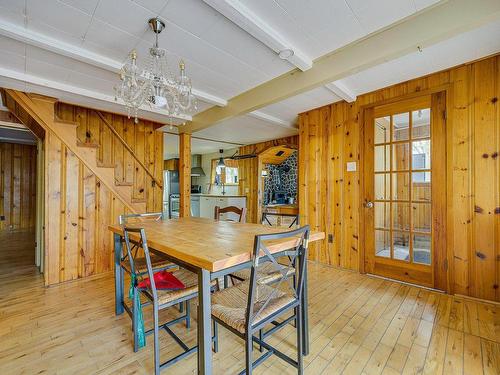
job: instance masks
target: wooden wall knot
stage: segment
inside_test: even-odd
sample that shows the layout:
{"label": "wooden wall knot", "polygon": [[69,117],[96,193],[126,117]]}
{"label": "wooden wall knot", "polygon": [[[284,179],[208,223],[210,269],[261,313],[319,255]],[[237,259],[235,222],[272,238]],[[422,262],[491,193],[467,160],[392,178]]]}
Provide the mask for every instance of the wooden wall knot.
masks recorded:
{"label": "wooden wall knot", "polygon": [[487,258],[485,254],[478,251],[475,252],[477,253],[475,253],[477,257],[483,260]]}
{"label": "wooden wall knot", "polygon": [[497,103],[498,99],[497,97],[493,97],[491,100],[491,104],[492,102],[493,104]]}
{"label": "wooden wall knot", "polygon": [[495,214],[500,214],[500,207],[496,207],[494,211]]}
{"label": "wooden wall knot", "polygon": [[484,209],[476,205],[475,207],[474,205],[474,212],[477,213],[483,213],[484,211]]}
{"label": "wooden wall knot", "polygon": [[77,226],[77,223],[72,222],[71,225],[75,227]]}
{"label": "wooden wall knot", "polygon": [[486,159],[490,156],[486,153],[483,153],[482,156],[482,157]]}
{"label": "wooden wall knot", "polygon": [[493,152],[491,155],[492,158],[495,159],[498,157],[498,152]]}

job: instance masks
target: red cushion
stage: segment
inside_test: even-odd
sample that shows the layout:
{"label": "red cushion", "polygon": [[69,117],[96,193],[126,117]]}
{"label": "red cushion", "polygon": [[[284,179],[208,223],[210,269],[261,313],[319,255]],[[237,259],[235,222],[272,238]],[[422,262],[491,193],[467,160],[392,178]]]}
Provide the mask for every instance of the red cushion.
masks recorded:
{"label": "red cushion", "polygon": [[[177,278],[170,272],[164,270],[154,274],[154,280],[156,289],[166,289],[173,290],[184,289],[185,285]],[[150,288],[151,284],[149,278],[146,278],[137,285],[140,289]]]}

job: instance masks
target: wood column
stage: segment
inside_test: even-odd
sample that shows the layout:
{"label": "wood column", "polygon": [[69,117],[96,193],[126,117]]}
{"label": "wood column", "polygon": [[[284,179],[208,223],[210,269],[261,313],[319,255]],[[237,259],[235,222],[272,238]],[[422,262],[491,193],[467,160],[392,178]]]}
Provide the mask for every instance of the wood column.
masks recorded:
{"label": "wood column", "polygon": [[190,201],[191,179],[191,134],[183,133],[179,135],[179,179],[180,201],[180,211],[179,213],[180,217],[190,217]]}

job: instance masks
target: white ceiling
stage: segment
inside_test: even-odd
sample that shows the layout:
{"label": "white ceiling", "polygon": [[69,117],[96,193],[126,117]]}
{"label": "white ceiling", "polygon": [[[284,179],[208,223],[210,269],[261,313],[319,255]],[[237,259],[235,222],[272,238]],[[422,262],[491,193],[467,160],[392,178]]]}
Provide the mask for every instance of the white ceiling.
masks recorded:
{"label": "white ceiling", "polygon": [[[116,71],[131,49],[136,48],[141,62],[152,42],[153,36],[147,25],[148,18],[159,16],[166,22],[167,28],[160,36],[160,46],[167,49],[171,67],[176,70],[177,61],[184,58],[195,89],[201,98],[198,112],[211,107],[215,101],[221,105],[232,97],[291,70],[294,66],[278,57],[275,52],[201,0],[0,0],[0,85],[54,96],[70,102],[118,112],[125,110],[119,103],[115,103],[112,88],[117,82]],[[310,59],[315,59],[437,3],[437,0],[238,0]],[[469,32],[433,46],[345,78],[339,82],[353,94],[357,95],[500,51],[500,23],[495,23]],[[321,87],[260,109],[258,114],[240,116],[194,134],[202,137],[240,143],[251,143],[296,134],[296,114],[342,99],[327,88]],[[144,110],[140,116],[165,123],[169,120],[159,111]],[[199,148],[212,153],[221,147],[213,142]]]}
{"label": "white ceiling", "polygon": [[[237,148],[241,145],[240,144],[234,143],[230,143],[213,141],[205,139],[201,139],[194,137],[191,142],[191,154],[206,154],[215,152],[221,149],[226,150]],[[176,158],[179,157],[179,142],[178,138],[179,136],[175,134],[165,133],[164,136],[164,159]]]}

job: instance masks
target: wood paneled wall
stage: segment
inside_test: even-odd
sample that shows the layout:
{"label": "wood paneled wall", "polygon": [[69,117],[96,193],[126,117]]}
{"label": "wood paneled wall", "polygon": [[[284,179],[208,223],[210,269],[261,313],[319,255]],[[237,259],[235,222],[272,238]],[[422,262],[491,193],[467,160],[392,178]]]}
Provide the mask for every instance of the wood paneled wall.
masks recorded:
{"label": "wood paneled wall", "polygon": [[[257,158],[242,159],[238,161],[239,185],[239,194],[246,196],[247,214],[247,222],[256,223],[261,220],[257,216],[259,201],[259,180],[261,177],[259,174],[258,158]],[[240,147],[239,152],[240,155],[255,154],[260,154],[271,147],[283,145],[298,145],[298,136],[292,136]]]}
{"label": "wood paneled wall", "polygon": [[[449,292],[492,300],[500,301],[500,189],[500,112],[498,100],[500,96],[500,55],[489,58],[396,85],[360,96],[354,103],[339,102],[304,113],[299,116],[299,198],[301,221],[308,223],[315,229],[326,231],[327,235],[323,243],[311,246],[310,257],[314,260],[355,270],[359,269],[361,259],[360,226],[360,169],[361,107],[430,90],[447,90],[447,170],[439,172],[448,175],[447,222],[447,236],[448,249],[437,250],[447,253],[450,284]],[[345,164],[350,161],[358,162],[357,172],[347,172]]]}
{"label": "wood paneled wall", "polygon": [[[77,123],[77,136],[81,145],[94,146],[98,147],[98,162],[100,166],[114,168],[116,184],[133,185],[133,200],[137,202],[146,202],[146,210],[150,212],[160,207],[162,203],[162,188],[154,184],[152,179],[119,140],[104,123],[93,109],[62,103],[57,103],[55,113],[60,119]],[[158,181],[163,181],[163,133],[154,131],[162,125],[149,121],[141,120],[136,125],[133,118],[129,119],[125,116],[110,113],[102,112],[107,121],[134,152],[137,157]]]}
{"label": "wood paneled wall", "polygon": [[5,220],[0,219],[0,231],[27,229],[34,229],[36,220],[36,171],[37,149],[35,145],[30,145],[10,143],[0,143],[0,215]]}
{"label": "wood paneled wall", "polygon": [[[113,270],[113,238],[107,227],[111,223],[117,222],[118,216],[128,212],[123,203],[95,176],[93,172],[52,133],[48,130],[45,141],[46,174],[45,259],[45,279],[47,285],[89,276]],[[154,185],[151,179],[91,109],[63,104],[57,104],[56,113],[61,119],[76,122],[79,141],[87,147],[98,147],[97,156],[101,165],[115,169],[115,179],[117,184],[127,184],[133,186],[133,200],[144,202],[147,211],[162,211],[162,189]],[[138,156],[160,181],[162,180],[163,160],[163,133],[153,131],[157,125],[148,121],[141,121],[137,124],[123,116],[105,113],[108,120],[122,136]]]}

